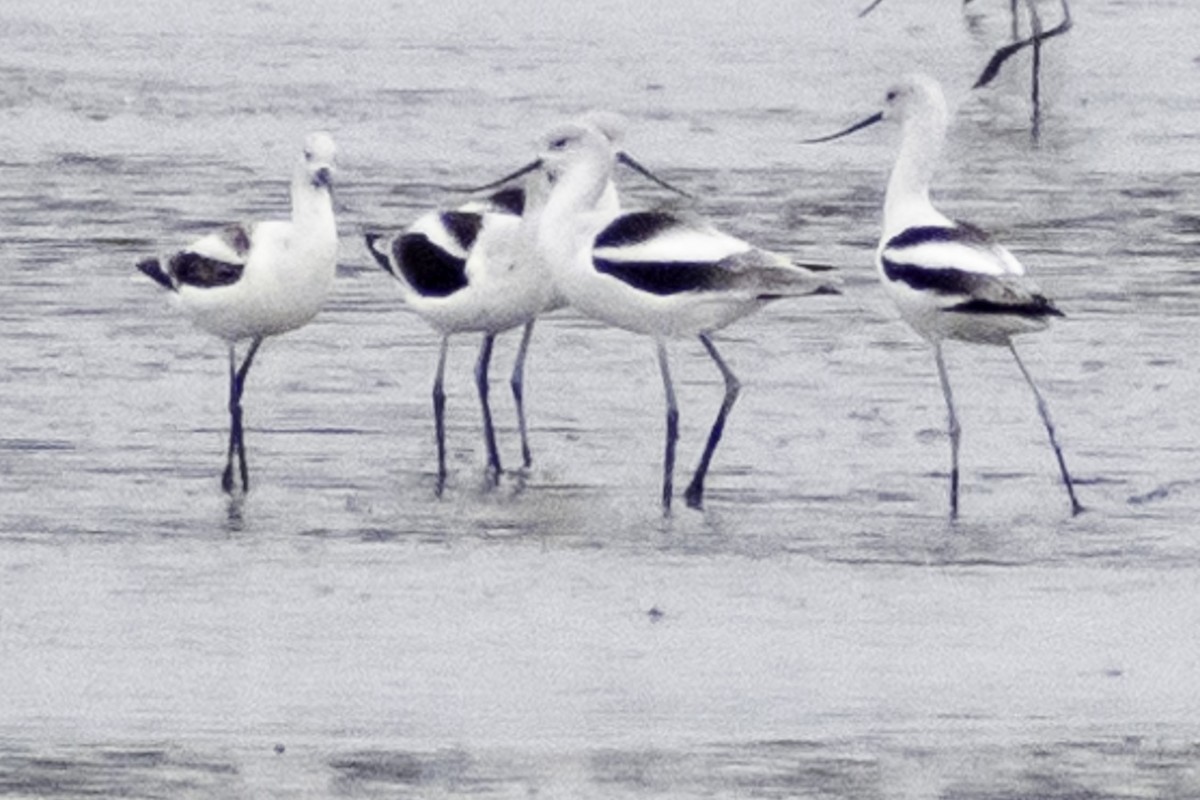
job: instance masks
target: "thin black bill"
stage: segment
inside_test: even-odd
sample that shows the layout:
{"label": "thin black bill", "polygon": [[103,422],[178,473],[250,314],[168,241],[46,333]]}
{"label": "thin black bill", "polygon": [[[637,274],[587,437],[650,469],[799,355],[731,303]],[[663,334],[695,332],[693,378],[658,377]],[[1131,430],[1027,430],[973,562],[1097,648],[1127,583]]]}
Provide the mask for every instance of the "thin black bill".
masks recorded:
{"label": "thin black bill", "polygon": [[629,167],[647,179],[668,190],[691,199],[695,199],[693,195],[676,187],[668,182],[660,178],[630,156],[624,152],[618,152],[616,158],[619,163]]}
{"label": "thin black bill", "polygon": [[821,137],[801,140],[801,143],[809,144],[822,143],[838,139],[875,124],[883,120],[883,113],[879,112],[836,133]]}
{"label": "thin black bill", "polygon": [[501,187],[542,167],[542,159],[538,159],[497,180],[481,186],[466,187],[460,190],[469,193],[481,192]]}

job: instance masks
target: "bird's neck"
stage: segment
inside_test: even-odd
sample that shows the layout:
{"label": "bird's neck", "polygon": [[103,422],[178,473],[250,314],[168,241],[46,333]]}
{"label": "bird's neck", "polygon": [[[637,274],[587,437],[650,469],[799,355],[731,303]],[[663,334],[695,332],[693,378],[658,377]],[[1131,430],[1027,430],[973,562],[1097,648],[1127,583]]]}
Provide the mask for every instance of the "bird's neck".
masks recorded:
{"label": "bird's neck", "polygon": [[578,249],[586,245],[587,230],[595,213],[605,202],[610,184],[611,166],[607,169],[600,165],[582,165],[561,175],[552,186],[550,193],[537,219],[536,230],[537,245],[540,256],[547,265],[557,269],[567,268],[575,263]]}
{"label": "bird's neck", "polygon": [[589,161],[575,165],[570,169],[560,174],[552,186],[546,205],[546,212],[551,215],[562,214],[572,215],[596,209],[603,199],[611,184],[612,166],[611,162],[601,162],[593,163]]}
{"label": "bird's neck", "polygon": [[942,150],[945,137],[946,120],[942,114],[908,120],[903,129],[899,153],[888,183],[884,208],[884,240],[889,239],[909,227],[917,225],[941,224],[946,218],[934,209],[929,194],[929,187]]}
{"label": "bird's neck", "polygon": [[292,221],[299,230],[326,230],[335,227],[331,190],[325,186],[313,186],[306,176],[298,176],[293,181],[291,189]]}
{"label": "bird's neck", "polygon": [[615,185],[610,177],[606,183],[595,205],[596,210],[615,213],[619,210],[620,204],[618,194]]}

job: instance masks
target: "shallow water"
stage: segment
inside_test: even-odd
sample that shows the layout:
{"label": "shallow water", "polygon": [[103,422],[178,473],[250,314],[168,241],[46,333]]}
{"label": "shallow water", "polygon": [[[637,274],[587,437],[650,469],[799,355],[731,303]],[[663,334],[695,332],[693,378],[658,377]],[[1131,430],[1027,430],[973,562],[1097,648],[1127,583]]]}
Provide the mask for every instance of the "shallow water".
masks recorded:
{"label": "shallow water", "polygon": [[[1038,147],[1029,140],[1026,62],[1016,61],[992,89],[965,91],[1007,29],[1007,2],[886,3],[862,21],[846,3],[559,3],[314,6],[120,1],[101,12],[58,1],[8,0],[0,14],[0,207],[3,211],[0,383],[0,794],[14,796],[245,797],[1184,797],[1200,795],[1200,605],[1197,375],[1200,134],[1195,4],[1099,0],[1076,10],[1076,29],[1045,48],[1045,131]],[[846,296],[775,305],[717,337],[745,386],[710,474],[707,510],[660,517],[661,388],[650,342],[561,313],[539,322],[527,382],[535,465],[485,492],[471,336],[452,344],[448,388],[450,484],[437,501],[429,394],[438,342],[371,262],[359,236],[459,198],[445,187],[486,181],[526,161],[539,128],[589,107],[619,108],[632,119],[626,146],[642,161],[701,197],[696,209],[734,234],[843,268]],[[936,193],[945,210],[994,230],[1069,315],[1020,347],[1049,401],[1087,513],[1072,520],[1030,396],[1004,351],[953,346],[948,353],[964,428],[962,522],[946,523],[944,411],[929,350],[891,312],[869,266],[895,134],[880,129],[818,148],[797,144],[868,114],[891,76],[918,67],[940,77],[958,111]],[[188,326],[132,263],[230,219],[286,214],[286,175],[303,133],[320,126],[338,138],[341,268],[334,299],[312,325],[265,345],[246,394],[253,492],[230,502],[218,489],[226,426],[224,347]],[[694,462],[721,395],[720,378],[697,344],[672,345],[683,422],[678,482]],[[505,377],[516,342],[511,334],[498,345],[493,402],[508,467],[519,457]],[[635,202],[663,199],[631,175],[622,178]]]}

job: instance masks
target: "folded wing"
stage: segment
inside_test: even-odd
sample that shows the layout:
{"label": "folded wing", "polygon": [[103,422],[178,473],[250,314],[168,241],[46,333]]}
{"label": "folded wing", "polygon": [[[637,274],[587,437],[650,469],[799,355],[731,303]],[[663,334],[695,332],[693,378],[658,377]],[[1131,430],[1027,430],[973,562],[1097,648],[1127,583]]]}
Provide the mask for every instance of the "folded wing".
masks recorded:
{"label": "folded wing", "polygon": [[1010,253],[977,228],[958,222],[955,227],[927,226],[909,228],[883,244],[879,256],[882,269],[888,280],[934,297],[941,310],[958,313],[1003,314],[1032,317],[1061,316],[1061,312],[1024,273],[1024,268]]}
{"label": "folded wing", "polygon": [[169,259],[167,271],[176,285],[209,288],[232,285],[241,279],[252,244],[253,226],[234,224],[198,240]]}
{"label": "folded wing", "polygon": [[598,272],[612,276],[641,291],[659,295],[671,295],[689,292],[741,293],[762,299],[794,294],[806,294],[831,288],[830,278],[815,278],[815,271],[797,266],[780,256],[754,247],[746,242],[721,232],[706,224],[665,211],[642,211],[619,215],[595,237],[592,262]]}

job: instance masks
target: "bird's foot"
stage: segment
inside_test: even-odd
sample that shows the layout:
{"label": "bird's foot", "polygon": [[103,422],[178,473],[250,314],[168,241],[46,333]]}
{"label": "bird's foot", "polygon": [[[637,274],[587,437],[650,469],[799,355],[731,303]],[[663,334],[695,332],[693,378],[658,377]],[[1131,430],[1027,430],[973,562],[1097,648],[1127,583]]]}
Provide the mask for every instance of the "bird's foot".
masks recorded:
{"label": "bird's foot", "polygon": [[486,485],[489,490],[495,489],[499,486],[501,471],[499,463],[492,463],[488,465],[486,472]]}

